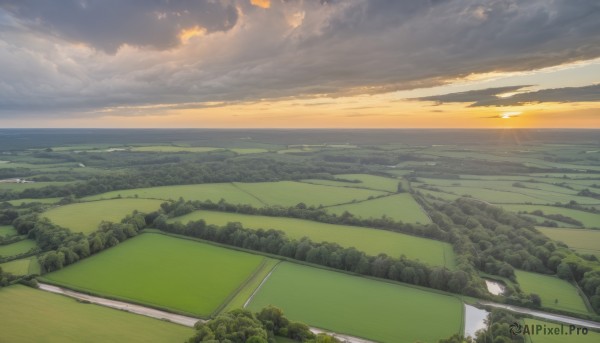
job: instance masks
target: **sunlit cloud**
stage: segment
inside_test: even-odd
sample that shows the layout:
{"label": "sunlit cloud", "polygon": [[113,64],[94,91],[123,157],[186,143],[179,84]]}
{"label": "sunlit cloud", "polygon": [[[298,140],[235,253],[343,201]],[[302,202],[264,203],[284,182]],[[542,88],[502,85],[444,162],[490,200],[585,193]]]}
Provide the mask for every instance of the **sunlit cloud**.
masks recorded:
{"label": "sunlit cloud", "polygon": [[500,117],[503,119],[509,119],[516,116],[518,116],[523,112],[515,111],[508,111],[510,112],[505,112],[501,113]]}
{"label": "sunlit cloud", "polygon": [[265,8],[270,8],[270,0],[250,0],[251,4],[258,7]]}

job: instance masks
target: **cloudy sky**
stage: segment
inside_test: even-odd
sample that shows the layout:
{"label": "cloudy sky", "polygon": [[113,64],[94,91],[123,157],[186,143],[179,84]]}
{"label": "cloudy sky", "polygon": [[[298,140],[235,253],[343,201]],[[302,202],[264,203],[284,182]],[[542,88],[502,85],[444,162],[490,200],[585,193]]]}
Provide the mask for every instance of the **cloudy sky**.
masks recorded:
{"label": "cloudy sky", "polygon": [[600,127],[600,0],[587,0],[52,0],[0,0],[0,127],[340,127],[451,127]]}

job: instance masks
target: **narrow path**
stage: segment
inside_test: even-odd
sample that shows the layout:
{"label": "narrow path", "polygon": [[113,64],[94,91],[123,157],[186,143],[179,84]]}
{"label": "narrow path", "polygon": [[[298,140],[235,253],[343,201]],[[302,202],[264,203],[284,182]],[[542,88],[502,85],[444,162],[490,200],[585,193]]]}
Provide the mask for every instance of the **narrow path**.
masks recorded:
{"label": "narrow path", "polygon": [[244,310],[252,300],[257,293],[259,292],[263,285],[269,278],[271,275],[279,265],[282,262],[278,263],[272,268],[272,269],[265,277],[259,285],[255,290],[244,304],[243,306]]}
{"label": "narrow path", "polygon": [[63,288],[47,284],[39,283],[39,289],[53,293],[65,295],[73,298],[108,307],[146,316],[162,320],[166,320],[171,322],[190,327],[193,327],[195,323],[200,319],[171,313],[142,306],[119,301],[112,300],[88,295]]}
{"label": "narrow path", "polygon": [[484,301],[479,301],[479,304],[493,307],[500,308],[513,312],[525,314],[540,318],[547,319],[567,324],[574,325],[596,329],[600,329],[600,323],[596,322],[563,315],[539,311],[521,307]]}
{"label": "narrow path", "polygon": [[262,204],[266,206],[270,205],[257,196],[239,186],[236,182],[231,182],[230,184],[235,188],[240,191],[259,201]]}

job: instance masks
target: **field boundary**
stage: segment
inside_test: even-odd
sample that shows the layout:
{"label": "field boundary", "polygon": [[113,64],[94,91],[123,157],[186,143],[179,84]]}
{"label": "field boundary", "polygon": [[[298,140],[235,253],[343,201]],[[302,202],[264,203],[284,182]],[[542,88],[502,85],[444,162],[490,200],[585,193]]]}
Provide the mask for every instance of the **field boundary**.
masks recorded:
{"label": "field boundary", "polygon": [[245,193],[253,198],[257,200],[262,204],[266,206],[269,206],[269,204],[264,201],[257,196],[246,190],[242,188],[235,182],[231,182],[230,184],[235,188],[244,193]]}
{"label": "field boundary", "polygon": [[283,261],[279,261],[270,271],[263,279],[261,282],[246,301],[243,306],[244,310],[248,305],[251,301],[252,301],[254,297],[260,290],[265,282],[268,280],[271,275],[277,268],[282,262]]}

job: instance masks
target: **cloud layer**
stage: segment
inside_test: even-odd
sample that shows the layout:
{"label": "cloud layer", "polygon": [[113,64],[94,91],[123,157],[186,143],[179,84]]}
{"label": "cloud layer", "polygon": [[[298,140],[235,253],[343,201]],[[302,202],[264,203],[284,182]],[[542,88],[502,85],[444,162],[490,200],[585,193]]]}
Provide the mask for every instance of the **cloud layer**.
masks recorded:
{"label": "cloud layer", "polygon": [[[94,111],[111,107],[185,103],[200,106],[207,102],[234,102],[281,98],[370,94],[443,84],[474,73],[529,70],[600,57],[600,3],[596,0],[566,0],[544,1],[514,0],[365,0],[327,1],[275,0],[262,7],[240,0],[173,1],[101,0],[68,0],[57,2],[38,0],[0,0],[0,116],[38,112],[50,110],[67,112]],[[183,31],[193,32],[185,41],[180,38]]]}

